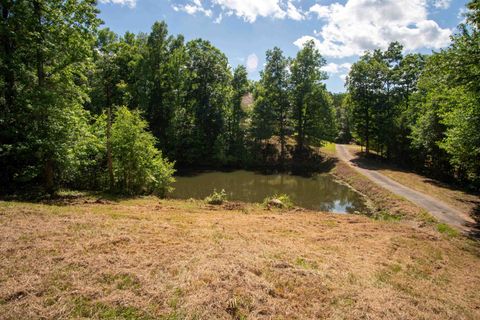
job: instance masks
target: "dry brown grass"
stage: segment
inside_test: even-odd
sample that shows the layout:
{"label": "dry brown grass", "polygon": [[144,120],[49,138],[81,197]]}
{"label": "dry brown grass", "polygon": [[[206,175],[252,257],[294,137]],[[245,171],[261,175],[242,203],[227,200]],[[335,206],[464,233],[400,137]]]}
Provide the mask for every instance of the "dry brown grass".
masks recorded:
{"label": "dry brown grass", "polygon": [[477,246],[462,237],[449,238],[428,227],[416,228],[399,222],[375,221],[363,216],[341,215],[301,211],[288,212],[268,211],[252,205],[206,206],[202,203],[145,198],[114,203],[79,202],[66,206],[0,202],[0,319],[24,319],[39,318],[56,319],[79,318],[134,319],[429,319],[480,319],[480,254]]}

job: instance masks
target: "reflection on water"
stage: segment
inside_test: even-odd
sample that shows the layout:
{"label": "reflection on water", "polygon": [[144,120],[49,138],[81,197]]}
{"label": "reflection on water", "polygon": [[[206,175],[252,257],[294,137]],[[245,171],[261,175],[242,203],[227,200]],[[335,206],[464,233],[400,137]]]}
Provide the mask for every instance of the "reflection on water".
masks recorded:
{"label": "reflection on water", "polygon": [[177,181],[174,185],[175,189],[171,196],[172,198],[185,199],[191,198],[202,199],[211,194],[214,189],[220,190],[225,189],[229,200],[233,200],[249,202],[262,202],[265,197],[281,193],[288,194],[297,206],[316,210],[340,213],[351,213],[365,210],[365,206],[361,196],[346,186],[336,182],[331,175],[325,174],[319,175],[309,178],[294,176],[286,174],[264,175],[246,171],[235,171],[233,172],[211,172],[190,176],[184,176],[176,177]]}

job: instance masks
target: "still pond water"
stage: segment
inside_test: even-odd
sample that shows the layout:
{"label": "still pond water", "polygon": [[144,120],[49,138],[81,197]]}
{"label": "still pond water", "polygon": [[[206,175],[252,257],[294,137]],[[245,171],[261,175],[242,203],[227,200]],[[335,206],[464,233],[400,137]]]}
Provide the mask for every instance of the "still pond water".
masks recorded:
{"label": "still pond water", "polygon": [[331,175],[323,174],[308,178],[283,174],[264,175],[241,170],[230,172],[208,172],[190,176],[176,176],[175,191],[171,194],[171,198],[184,199],[203,199],[215,189],[219,191],[225,189],[229,200],[261,203],[266,197],[282,193],[289,195],[297,206],[309,209],[339,213],[352,213],[356,211],[365,211],[364,201],[360,195],[346,186],[335,181]]}

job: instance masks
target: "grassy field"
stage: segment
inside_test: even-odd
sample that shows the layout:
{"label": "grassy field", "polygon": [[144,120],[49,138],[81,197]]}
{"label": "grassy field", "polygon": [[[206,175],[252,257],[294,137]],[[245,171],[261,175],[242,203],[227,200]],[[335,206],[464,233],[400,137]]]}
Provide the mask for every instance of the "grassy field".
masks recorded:
{"label": "grassy field", "polygon": [[430,224],[418,225],[395,219],[374,220],[363,216],[330,214],[300,210],[282,211],[268,211],[258,206],[230,203],[220,206],[209,206],[199,201],[178,201],[149,198],[115,201],[100,200],[90,197],[73,197],[65,201],[43,204],[0,201],[0,319],[56,319],[85,318],[108,319],[420,319],[480,319],[480,252],[477,244],[457,234]]}

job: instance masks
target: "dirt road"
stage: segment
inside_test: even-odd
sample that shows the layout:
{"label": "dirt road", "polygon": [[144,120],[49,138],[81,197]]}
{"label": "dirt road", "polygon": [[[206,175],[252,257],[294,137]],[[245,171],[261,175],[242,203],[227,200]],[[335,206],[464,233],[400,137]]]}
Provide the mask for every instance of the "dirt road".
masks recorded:
{"label": "dirt road", "polygon": [[346,145],[336,144],[336,153],[338,158],[357,170],[362,174],[381,186],[397,195],[401,196],[414,203],[427,211],[439,220],[439,221],[447,223],[464,231],[470,231],[469,225],[473,224],[474,220],[466,214],[450,206],[435,198],[405,186],[372,169],[361,168],[352,162],[355,157],[349,150]]}

